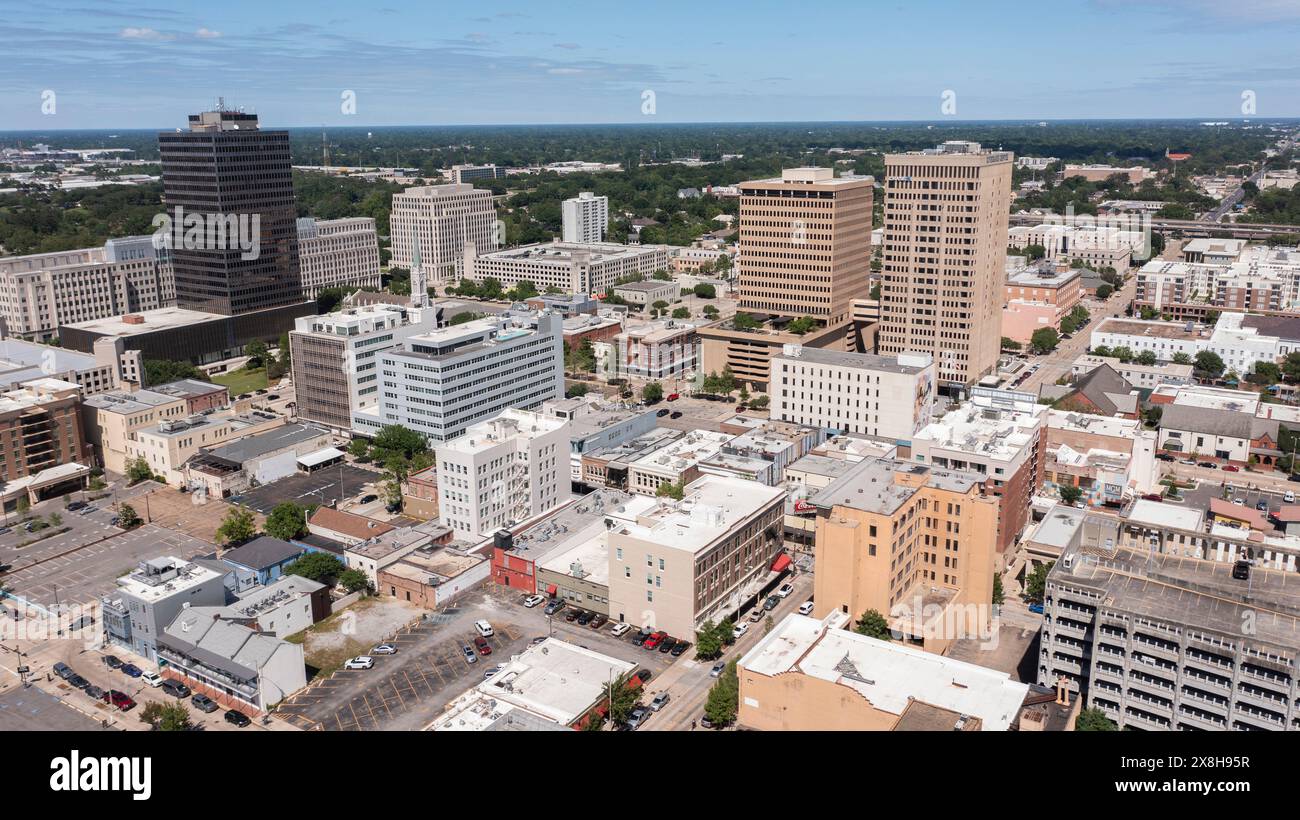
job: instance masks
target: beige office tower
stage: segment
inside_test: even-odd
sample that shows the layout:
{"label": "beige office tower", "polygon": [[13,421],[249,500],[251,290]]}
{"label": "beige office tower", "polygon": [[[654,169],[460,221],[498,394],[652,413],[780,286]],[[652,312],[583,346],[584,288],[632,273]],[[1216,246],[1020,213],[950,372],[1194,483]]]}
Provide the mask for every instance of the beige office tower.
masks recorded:
{"label": "beige office tower", "polygon": [[832,168],[797,168],[784,170],[781,177],[740,183],[739,310],[793,317],[809,316],[832,323],[849,315],[853,298],[865,298],[869,293],[868,273],[870,261],[874,178],[869,177],[835,178]]}
{"label": "beige office tower", "polygon": [[473,243],[480,254],[494,251],[500,246],[496,215],[491,190],[453,183],[409,188],[393,196],[390,223],[392,266],[410,269],[415,256],[417,236],[426,280],[430,285],[454,283],[465,275],[464,254],[466,243]]}
{"label": "beige office tower", "polygon": [[972,384],[995,369],[1000,347],[1005,261],[1013,159],[1012,152],[983,150],[977,142],[949,141],[932,150],[886,155],[881,323],[876,352],[887,355],[909,352],[929,353],[936,359],[940,386],[958,387]]}

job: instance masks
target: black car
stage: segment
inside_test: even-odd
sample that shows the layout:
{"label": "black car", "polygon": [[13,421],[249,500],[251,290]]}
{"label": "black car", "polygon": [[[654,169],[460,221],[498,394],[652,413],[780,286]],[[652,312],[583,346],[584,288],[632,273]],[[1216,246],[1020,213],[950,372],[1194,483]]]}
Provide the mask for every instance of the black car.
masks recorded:
{"label": "black car", "polygon": [[238,727],[245,727],[251,724],[251,719],[243,713],[237,710],[231,709],[225,713],[224,720]]}
{"label": "black car", "polygon": [[211,713],[217,711],[219,708],[218,704],[205,695],[201,694],[195,694],[191,700],[192,705],[196,708],[205,713]]}
{"label": "black car", "polygon": [[1217,469],[1218,466],[1216,462],[1203,461],[1197,463],[1197,466],[1208,469]]}
{"label": "black car", "polygon": [[635,677],[640,681],[643,686],[651,679],[652,673],[647,669],[642,668],[635,673]]}
{"label": "black car", "polygon": [[85,687],[85,694],[95,700],[102,700],[105,690],[97,686],[92,685]]}
{"label": "black car", "polygon": [[658,410],[655,416],[660,417],[668,416],[671,411],[666,408]]}
{"label": "black car", "polygon": [[595,616],[595,613],[588,611],[583,611],[576,619],[577,625],[584,626],[588,625]]}
{"label": "black car", "polygon": [[671,652],[675,647],[678,641],[674,638],[670,636],[662,640],[657,648],[660,653],[666,653]]}
{"label": "black car", "polygon": [[574,622],[585,611],[577,608],[572,608],[565,616],[566,622]]}
{"label": "black car", "polygon": [[81,509],[87,506],[86,502],[80,501],[75,501],[68,504],[66,508],[69,511],[76,511]]}
{"label": "black car", "polygon": [[1175,457],[1166,453],[1160,453],[1156,455],[1157,459],[1168,462],[1173,462],[1177,459]]}
{"label": "black car", "polygon": [[78,689],[84,689],[90,685],[89,680],[75,673],[66,678],[66,682]]}
{"label": "black car", "polygon": [[637,632],[632,637],[631,641],[634,645],[639,647],[643,645],[649,637],[649,634],[642,632]]}
{"label": "black car", "polygon": [[683,415],[681,411],[673,411],[670,416],[671,419],[679,419]]}
{"label": "black car", "polygon": [[114,655],[105,655],[102,662],[110,669],[118,669],[123,665],[123,661]]}
{"label": "black car", "polygon": [[691,644],[689,641],[678,641],[672,649],[670,653],[672,657],[678,657],[684,653],[689,648]]}

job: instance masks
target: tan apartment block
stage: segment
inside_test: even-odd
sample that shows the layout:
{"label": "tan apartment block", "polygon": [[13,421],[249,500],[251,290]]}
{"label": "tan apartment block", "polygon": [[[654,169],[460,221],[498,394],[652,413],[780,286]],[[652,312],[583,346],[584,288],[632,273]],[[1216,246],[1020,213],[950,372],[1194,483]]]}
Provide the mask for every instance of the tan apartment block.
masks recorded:
{"label": "tan apartment block", "polygon": [[868,296],[874,178],[835,178],[833,168],[797,168],[784,170],[781,177],[740,183],[739,310],[796,317],[808,316],[836,323],[849,316],[851,299]]}
{"label": "tan apartment block", "polygon": [[877,352],[886,355],[913,351],[930,353],[937,361],[939,383],[954,388],[972,384],[995,369],[999,353],[1008,217],[1011,195],[1012,153],[984,150],[977,142],[947,142],[934,149],[886,156],[882,293],[882,323],[877,340]]}
{"label": "tan apartment block", "polygon": [[986,494],[979,475],[937,469],[895,460],[865,459],[808,500],[816,510],[814,616],[820,619],[837,610],[855,621],[871,609],[890,619],[891,627],[928,651],[942,653],[955,639],[986,634],[992,596],[999,500]]}

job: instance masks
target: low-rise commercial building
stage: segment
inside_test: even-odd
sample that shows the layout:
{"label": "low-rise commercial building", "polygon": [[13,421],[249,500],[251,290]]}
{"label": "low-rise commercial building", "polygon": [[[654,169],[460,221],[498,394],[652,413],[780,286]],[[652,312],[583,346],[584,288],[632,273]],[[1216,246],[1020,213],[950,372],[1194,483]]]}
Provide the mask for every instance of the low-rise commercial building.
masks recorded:
{"label": "low-rise commercial building", "polygon": [[694,374],[700,366],[700,342],[696,325],[669,319],[649,322],[629,322],[624,324],[622,331],[608,341],[597,342],[593,345],[596,359],[596,372],[608,379],[620,378],[671,379],[684,379]]}
{"label": "low-rise commercial building", "polygon": [[1147,365],[1139,364],[1134,361],[1124,362],[1117,358],[1084,354],[1074,361],[1071,368],[1072,375],[1078,377],[1086,374],[1103,365],[1108,366],[1133,387],[1150,391],[1162,384],[1180,385],[1193,383],[1193,365],[1168,362]]}
{"label": "low-rise commercial building", "polygon": [[213,448],[235,439],[274,429],[287,423],[284,417],[260,411],[245,414],[231,415],[226,414],[196,415],[183,418],[164,418],[146,427],[137,428],[124,443],[126,462],[142,457],[156,475],[172,486],[180,487],[186,485],[185,465],[195,455],[205,448]]}
{"label": "low-rise commercial building", "polygon": [[480,282],[487,278],[497,279],[507,290],[524,281],[531,282],[539,292],[553,286],[563,293],[580,294],[605,294],[618,283],[639,277],[648,277],[657,270],[668,269],[668,250],[666,246],[650,245],[625,245],[603,242],[563,242],[555,241],[497,251],[472,243],[465,246],[463,265],[470,279]]}
{"label": "low-rise commercial building", "polygon": [[117,590],[101,599],[106,641],[111,645],[122,647],[151,662],[156,662],[158,641],[164,630],[180,612],[188,607],[221,607],[226,603],[226,589],[223,573],[180,558],[168,556],[141,562],[134,571],[117,579]]}
{"label": "low-rise commercial building", "polygon": [[694,430],[642,455],[628,465],[626,489],[631,492],[655,496],[662,484],[690,484],[701,475],[700,464],[716,456],[725,444],[736,437],[732,433],[703,430]]}
{"label": "low-rise commercial building", "polygon": [[570,479],[577,484],[583,482],[582,467],[584,454],[608,449],[640,437],[655,429],[657,420],[656,411],[612,402],[595,395],[549,401],[542,405],[539,414],[566,421],[570,441]]}
{"label": "low-rise commercial building", "polygon": [[433,544],[413,550],[378,572],[378,592],[418,605],[426,609],[445,607],[462,594],[487,579],[490,573],[490,562],[482,556],[445,546],[436,536]]}
{"label": "low-rise commercial building", "polygon": [[659,301],[670,303],[679,298],[680,294],[680,286],[677,282],[672,280],[664,281],[656,279],[648,279],[613,286],[613,293],[630,304],[641,306],[650,306]]}
{"label": "low-rise commercial building", "polygon": [[184,462],[180,471],[184,487],[217,498],[227,498],[250,487],[267,484],[301,471],[303,458],[328,448],[332,440],[331,434],[323,428],[312,425],[294,423],[281,425],[258,433],[248,434],[216,446],[202,447]]}

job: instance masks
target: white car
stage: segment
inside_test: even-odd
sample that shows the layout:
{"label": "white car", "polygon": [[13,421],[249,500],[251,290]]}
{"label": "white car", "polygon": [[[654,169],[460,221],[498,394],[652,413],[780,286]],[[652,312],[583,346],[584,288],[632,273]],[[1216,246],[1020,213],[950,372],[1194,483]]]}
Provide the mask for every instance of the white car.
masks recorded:
{"label": "white car", "polygon": [[531,608],[535,607],[544,601],[545,597],[541,595],[533,595],[526,598],[523,604],[526,608]]}
{"label": "white car", "polygon": [[490,637],[494,635],[494,631],[492,625],[486,620],[477,620],[474,625],[476,632],[482,637]]}
{"label": "white car", "polygon": [[661,710],[668,702],[670,698],[669,693],[665,692],[661,692],[654,697],[650,704],[651,710],[656,712]]}
{"label": "white car", "polygon": [[793,586],[787,582],[779,588],[776,594],[783,599],[792,594],[793,590]]}
{"label": "white car", "polygon": [[396,654],[398,650],[395,645],[388,643],[383,643],[376,646],[372,649],[372,655],[389,655]]}
{"label": "white car", "polygon": [[141,680],[148,685],[152,687],[160,687],[164,680],[162,676],[155,672],[146,672],[141,675]]}
{"label": "white car", "polygon": [[621,637],[631,630],[631,624],[625,622],[621,622],[615,624],[611,630],[611,634],[616,637]]}
{"label": "white car", "polygon": [[367,656],[359,656],[345,661],[344,668],[351,670],[363,670],[373,668],[374,664],[374,658]]}
{"label": "white car", "polygon": [[807,601],[799,606],[798,613],[806,616],[812,614],[814,607],[813,601]]}
{"label": "white car", "polygon": [[733,632],[733,638],[738,639],[747,633],[749,627],[749,623],[741,622],[734,627]]}
{"label": "white car", "polygon": [[1294,503],[1296,499],[1296,494],[1292,491],[1288,490],[1284,495],[1284,501],[1287,503]]}

